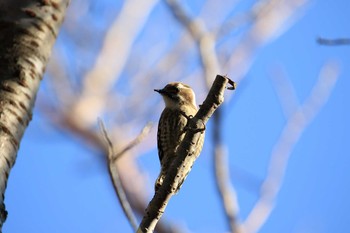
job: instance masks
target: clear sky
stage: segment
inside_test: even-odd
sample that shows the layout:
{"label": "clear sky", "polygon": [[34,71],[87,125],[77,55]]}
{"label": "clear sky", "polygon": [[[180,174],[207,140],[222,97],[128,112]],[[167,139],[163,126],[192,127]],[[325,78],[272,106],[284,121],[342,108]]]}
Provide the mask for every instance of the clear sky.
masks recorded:
{"label": "clear sky", "polygon": [[[350,98],[350,59],[350,45],[329,47],[318,45],[315,41],[316,37],[337,38],[350,37],[350,0],[315,0],[310,3],[303,13],[301,18],[280,37],[260,50],[248,74],[243,88],[238,87],[236,93],[237,99],[224,107],[225,119],[224,137],[229,149],[230,177],[237,190],[240,207],[240,218],[245,218],[258,198],[258,190],[267,171],[267,167],[273,146],[280,134],[285,123],[285,119],[271,80],[271,71],[274,67],[281,66],[294,87],[299,101],[303,102],[316,82],[322,67],[329,61],[336,61],[340,67],[339,78],[329,99],[314,120],[305,130],[292,152],[288,165],[283,185],[276,201],[276,206],[260,233],[349,233],[350,189],[348,183],[350,179],[350,112],[347,102]],[[17,233],[21,232],[34,233],[62,232],[69,233],[82,232],[86,233],[105,232],[131,232],[110,183],[105,165],[99,161],[93,151],[75,139],[49,125],[47,120],[35,108],[33,119],[24,135],[15,165],[11,172],[5,199],[6,205],[9,215],[2,231],[9,233]],[[179,194],[172,199],[165,213],[166,217],[182,224],[192,232],[211,233],[228,231],[215,188],[212,173],[211,143],[209,136],[202,154]],[[150,180],[155,179],[158,172],[158,160],[155,147],[150,153],[140,157],[140,166],[150,174]],[[155,83],[153,88],[161,88]]]}

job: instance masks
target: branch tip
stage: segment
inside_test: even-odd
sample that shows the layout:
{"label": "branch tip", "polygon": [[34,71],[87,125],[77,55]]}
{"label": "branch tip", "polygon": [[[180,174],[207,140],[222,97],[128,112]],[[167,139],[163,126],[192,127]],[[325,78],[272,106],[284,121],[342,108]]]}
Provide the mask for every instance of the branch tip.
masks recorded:
{"label": "branch tip", "polygon": [[236,82],[233,81],[227,77],[226,78],[228,79],[228,83],[232,86],[226,88],[229,90],[235,90],[237,85]]}
{"label": "branch tip", "polygon": [[235,90],[237,85],[236,82],[235,82],[228,77],[226,73],[226,75],[219,75],[218,73],[217,77],[218,79],[218,77],[226,79],[228,84],[232,85],[226,88],[229,90]]}

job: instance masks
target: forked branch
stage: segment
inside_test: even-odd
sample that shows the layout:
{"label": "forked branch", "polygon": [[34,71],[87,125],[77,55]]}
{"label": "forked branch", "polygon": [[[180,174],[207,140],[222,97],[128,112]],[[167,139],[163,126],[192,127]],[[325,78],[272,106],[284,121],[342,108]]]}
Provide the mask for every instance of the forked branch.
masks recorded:
{"label": "forked branch", "polygon": [[113,145],[108,135],[102,120],[99,120],[99,125],[103,138],[106,142],[108,150],[108,165],[109,173],[113,183],[113,185],[119,201],[126,216],[130,224],[134,231],[136,231],[137,227],[136,218],[129,203],[120,178],[119,172],[117,168],[114,163],[116,162],[115,155],[113,148]]}

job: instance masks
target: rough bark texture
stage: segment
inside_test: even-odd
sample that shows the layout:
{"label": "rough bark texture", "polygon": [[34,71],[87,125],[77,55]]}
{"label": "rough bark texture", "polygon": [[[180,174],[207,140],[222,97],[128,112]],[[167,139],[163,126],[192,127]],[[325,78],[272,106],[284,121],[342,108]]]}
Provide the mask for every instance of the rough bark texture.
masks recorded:
{"label": "rough bark texture", "polygon": [[0,0],[0,193],[0,232],[7,215],[4,203],[4,194],[10,170],[15,162],[17,153],[22,136],[32,117],[32,109],[34,105],[36,94],[54,43],[65,12],[66,7],[68,6],[69,0],[57,0],[53,1],[47,0]]}
{"label": "rough bark texture", "polygon": [[176,160],[174,161],[170,170],[165,178],[164,183],[156,193],[146,209],[145,214],[139,227],[137,233],[152,233],[156,225],[160,219],[170,199],[175,193],[179,183],[187,172],[186,168],[190,164],[191,168],[196,159],[193,155],[196,142],[198,141],[200,134],[200,130],[204,128],[206,123],[214,112],[224,100],[223,94],[228,80],[226,77],[218,75],[215,80],[211,89],[206,99],[200,108],[198,112],[189,122],[188,128],[184,139],[177,150],[176,156]]}

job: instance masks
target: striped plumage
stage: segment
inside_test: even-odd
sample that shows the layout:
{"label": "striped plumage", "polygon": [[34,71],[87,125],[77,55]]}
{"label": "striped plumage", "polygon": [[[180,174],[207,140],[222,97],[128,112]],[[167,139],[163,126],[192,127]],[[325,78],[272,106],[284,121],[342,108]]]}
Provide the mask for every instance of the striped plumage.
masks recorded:
{"label": "striped plumage", "polygon": [[[170,83],[160,90],[155,90],[162,95],[165,103],[165,107],[161,115],[158,126],[157,140],[158,148],[158,153],[161,165],[161,170],[155,184],[155,190],[157,191],[159,187],[163,184],[166,174],[175,158],[176,151],[184,137],[185,133],[185,127],[187,124],[187,117],[192,117],[197,113],[197,109],[195,101],[195,95],[192,89],[187,85],[177,82]],[[195,157],[199,156],[201,150],[203,145],[204,137],[204,130],[196,146]],[[192,167],[187,167],[187,174],[185,175],[177,188],[176,192],[180,189],[182,184],[191,168]]]}

